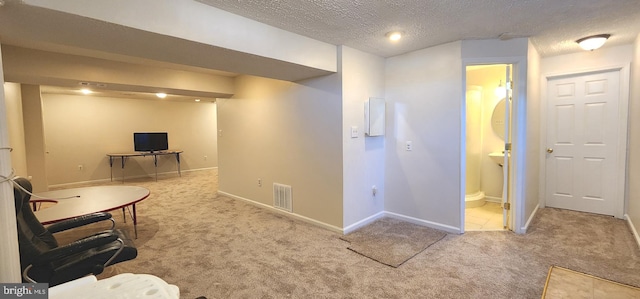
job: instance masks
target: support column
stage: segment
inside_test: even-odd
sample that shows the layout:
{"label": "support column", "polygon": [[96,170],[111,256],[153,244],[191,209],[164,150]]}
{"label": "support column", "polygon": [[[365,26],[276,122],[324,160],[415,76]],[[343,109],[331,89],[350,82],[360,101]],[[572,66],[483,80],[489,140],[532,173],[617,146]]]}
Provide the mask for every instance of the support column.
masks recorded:
{"label": "support column", "polygon": [[46,171],[46,149],[44,131],[43,109],[40,86],[36,85],[22,84],[21,90],[24,127],[26,152],[27,172],[30,177],[34,192],[41,192],[48,191],[48,187]]}
{"label": "support column", "polygon": [[[20,269],[20,262],[17,235],[13,189],[11,182],[5,181],[0,183],[0,262],[0,282],[7,283],[14,283],[21,282]],[[11,174],[11,162],[8,126],[4,90],[4,84],[0,88],[0,175],[8,178]],[[4,83],[4,76],[2,64],[1,45],[0,47],[0,80]]]}

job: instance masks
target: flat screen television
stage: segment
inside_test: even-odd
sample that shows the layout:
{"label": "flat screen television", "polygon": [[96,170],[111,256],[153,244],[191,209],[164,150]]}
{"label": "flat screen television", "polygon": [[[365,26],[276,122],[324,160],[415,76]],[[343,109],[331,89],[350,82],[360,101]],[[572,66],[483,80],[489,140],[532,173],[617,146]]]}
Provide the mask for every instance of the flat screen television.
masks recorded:
{"label": "flat screen television", "polygon": [[134,150],[137,152],[154,152],[159,151],[168,150],[168,133],[164,132],[137,132],[133,133],[134,139]]}

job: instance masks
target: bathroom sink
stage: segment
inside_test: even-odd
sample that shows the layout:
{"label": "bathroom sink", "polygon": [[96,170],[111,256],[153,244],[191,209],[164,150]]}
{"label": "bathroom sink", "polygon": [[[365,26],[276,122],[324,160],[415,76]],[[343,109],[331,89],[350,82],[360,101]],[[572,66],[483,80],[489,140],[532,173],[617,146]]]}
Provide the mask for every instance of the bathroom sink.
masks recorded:
{"label": "bathroom sink", "polygon": [[489,154],[490,159],[499,165],[502,166],[504,162],[504,153],[502,152],[493,152]]}

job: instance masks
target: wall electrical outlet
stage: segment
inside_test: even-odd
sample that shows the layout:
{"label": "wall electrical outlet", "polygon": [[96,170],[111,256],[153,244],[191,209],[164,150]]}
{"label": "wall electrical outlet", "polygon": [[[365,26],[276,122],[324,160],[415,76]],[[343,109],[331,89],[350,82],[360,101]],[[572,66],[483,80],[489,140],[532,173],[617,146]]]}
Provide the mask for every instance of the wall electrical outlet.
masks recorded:
{"label": "wall electrical outlet", "polygon": [[351,138],[358,138],[358,133],[359,135],[358,128],[357,126],[356,126],[352,126],[351,129]]}
{"label": "wall electrical outlet", "polygon": [[375,197],[377,193],[377,188],[374,184],[372,187],[372,196],[373,196]]}
{"label": "wall electrical outlet", "polygon": [[258,177],[257,183],[258,187],[262,187],[262,180],[259,178]]}
{"label": "wall electrical outlet", "polygon": [[412,141],[406,141],[406,143],[405,147],[406,151],[412,151]]}
{"label": "wall electrical outlet", "polygon": [[205,155],[204,158],[205,162],[206,161],[208,157]]}
{"label": "wall electrical outlet", "polygon": [[83,165],[81,164],[79,165],[78,166],[78,170],[81,171],[83,170]]}

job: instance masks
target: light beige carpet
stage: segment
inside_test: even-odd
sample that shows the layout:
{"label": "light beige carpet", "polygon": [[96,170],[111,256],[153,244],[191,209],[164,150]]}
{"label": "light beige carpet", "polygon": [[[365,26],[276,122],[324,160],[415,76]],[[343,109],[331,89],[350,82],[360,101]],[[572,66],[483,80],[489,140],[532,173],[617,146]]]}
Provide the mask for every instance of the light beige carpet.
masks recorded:
{"label": "light beige carpet", "polygon": [[391,218],[382,218],[354,232],[339,238],[350,243],[348,249],[386,265],[394,267],[398,267],[433,244],[439,241],[445,237],[446,233],[438,230],[395,219]]}
{"label": "light beige carpet", "polygon": [[579,272],[556,266],[550,267],[542,298],[544,299],[567,298],[583,298],[587,299],[606,298],[627,299],[640,298],[640,288],[639,288]]}
{"label": "light beige carpet", "polygon": [[[549,267],[556,265],[634,286],[640,286],[640,250],[625,220],[605,216],[548,208],[538,210],[525,236],[506,231],[468,232],[462,235],[450,234],[396,268],[379,263],[346,249],[348,244],[339,238],[341,234],[266,210],[246,202],[217,195],[217,173],[213,170],[183,172],[182,177],[172,174],[155,178],[127,179],[126,184],[148,187],[152,194],[137,205],[139,238],[134,240],[139,252],[138,258],[107,268],[101,278],[121,273],[142,273],[155,275],[180,288],[181,298],[190,299],[205,295],[208,299],[245,298],[328,298],[332,299],[405,298],[463,299],[490,298],[500,299],[541,298]],[[118,210],[113,213],[119,228],[134,233],[129,216],[125,224],[122,220],[122,212]],[[122,185],[122,181],[103,184]]]}

